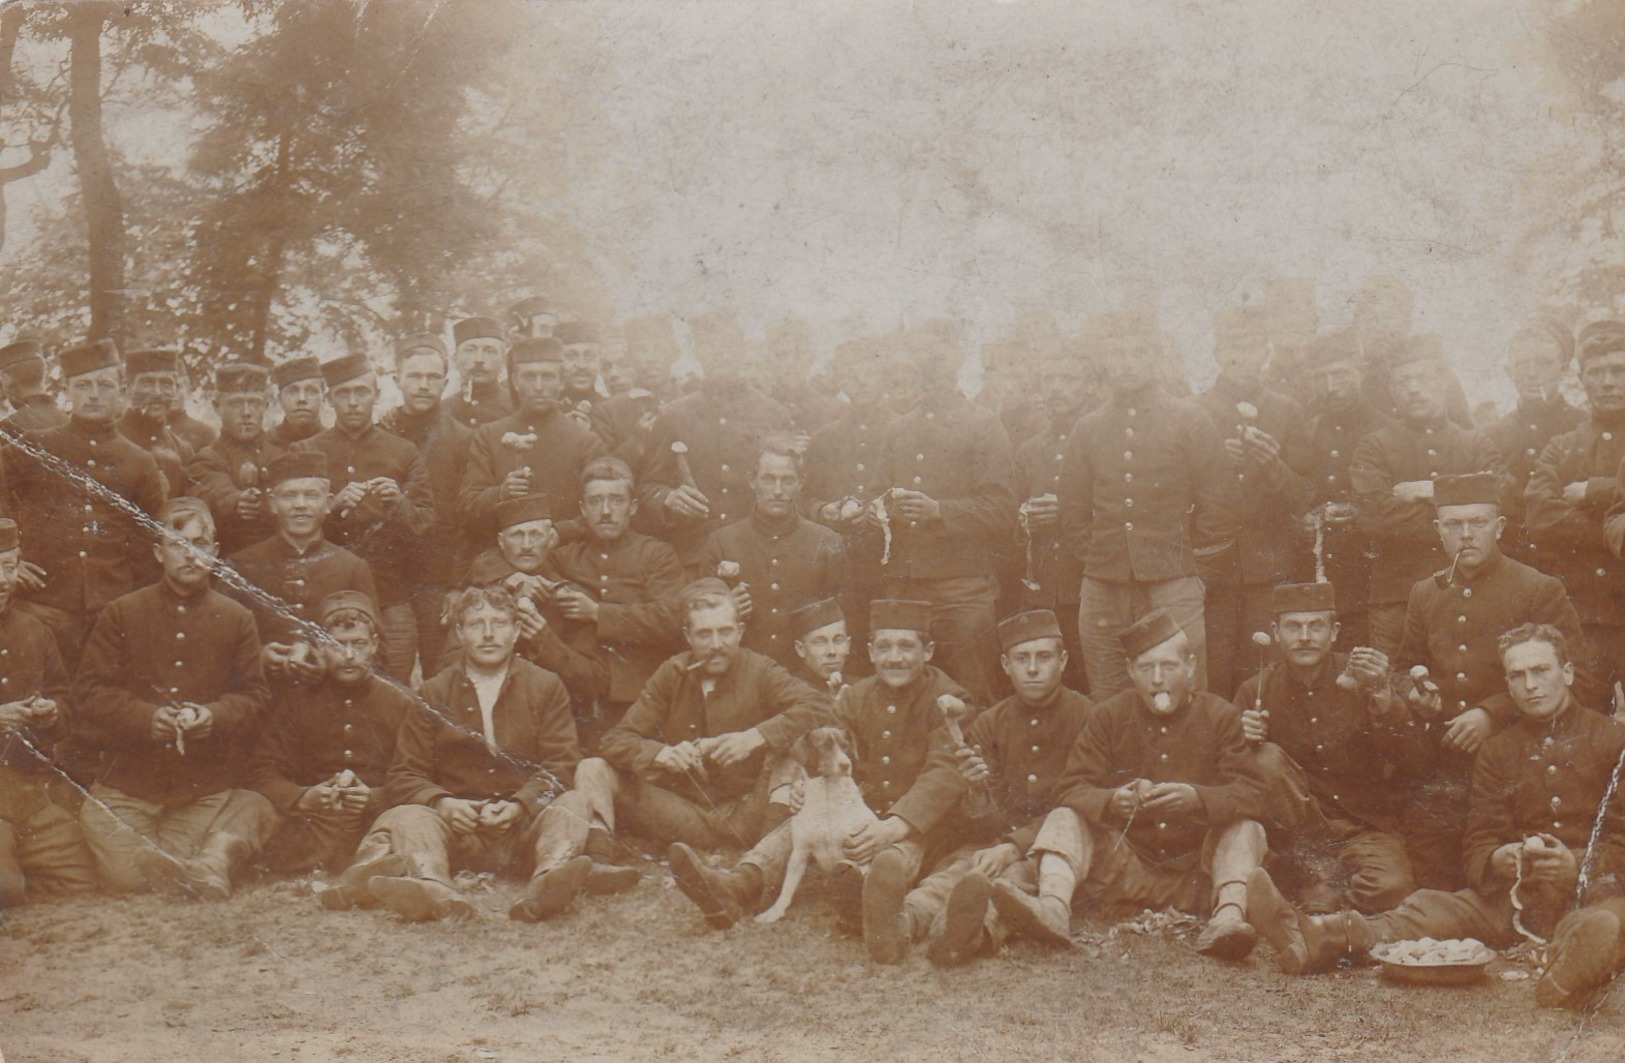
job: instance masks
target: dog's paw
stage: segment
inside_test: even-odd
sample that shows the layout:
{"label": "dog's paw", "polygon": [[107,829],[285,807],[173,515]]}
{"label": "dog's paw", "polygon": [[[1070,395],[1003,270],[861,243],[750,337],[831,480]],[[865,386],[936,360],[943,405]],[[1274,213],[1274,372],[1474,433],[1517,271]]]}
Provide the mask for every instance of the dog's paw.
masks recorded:
{"label": "dog's paw", "polygon": [[776,906],[756,915],[754,919],[756,922],[765,924],[779,921],[786,912]]}

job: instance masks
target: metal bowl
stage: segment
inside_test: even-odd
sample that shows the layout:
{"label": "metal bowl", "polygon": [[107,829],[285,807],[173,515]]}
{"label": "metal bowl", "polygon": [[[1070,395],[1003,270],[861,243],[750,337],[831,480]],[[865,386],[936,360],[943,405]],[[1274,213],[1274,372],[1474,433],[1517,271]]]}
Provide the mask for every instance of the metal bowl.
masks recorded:
{"label": "metal bowl", "polygon": [[1474,984],[1485,979],[1488,965],[1498,957],[1495,951],[1485,947],[1472,959],[1449,963],[1422,964],[1414,962],[1405,962],[1392,958],[1394,947],[1411,943],[1406,941],[1375,946],[1370,953],[1379,963],[1383,977],[1398,983],[1419,985],[1456,986]]}

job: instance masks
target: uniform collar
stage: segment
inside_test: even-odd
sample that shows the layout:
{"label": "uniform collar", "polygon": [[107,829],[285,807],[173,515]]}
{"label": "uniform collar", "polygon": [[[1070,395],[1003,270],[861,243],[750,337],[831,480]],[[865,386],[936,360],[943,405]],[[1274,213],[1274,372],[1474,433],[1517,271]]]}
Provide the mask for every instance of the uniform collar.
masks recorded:
{"label": "uniform collar", "polygon": [[155,585],[161,596],[170,601],[181,604],[193,605],[210,592],[211,582],[205,582],[196,590],[190,593],[182,594],[173,587],[167,578],[161,576]]}
{"label": "uniform collar", "polygon": [[779,519],[769,518],[753,509],[750,519],[752,527],[762,535],[784,537],[790,535],[798,528],[803,518],[793,508],[785,518]]}
{"label": "uniform collar", "polygon": [[1311,673],[1307,682],[1303,681],[1284,659],[1279,664],[1280,671],[1294,686],[1304,690],[1319,689],[1326,681],[1329,673],[1335,668],[1340,671],[1341,667],[1334,652],[1328,652],[1326,656]]}
{"label": "uniform collar", "polygon": [[118,424],[112,420],[96,423],[86,421],[76,416],[70,415],[69,426],[78,434],[86,438],[98,441],[107,441],[119,435]]}
{"label": "uniform collar", "polygon": [[319,551],[326,543],[324,532],[319,532],[305,548],[301,549],[285,536],[279,532],[275,536],[279,549],[289,556],[301,558],[307,557]]}
{"label": "uniform collar", "polygon": [[1475,572],[1469,575],[1462,571],[1457,572],[1457,581],[1466,585],[1472,585],[1484,582],[1494,577],[1501,567],[1506,559],[1503,553],[1497,551]]}

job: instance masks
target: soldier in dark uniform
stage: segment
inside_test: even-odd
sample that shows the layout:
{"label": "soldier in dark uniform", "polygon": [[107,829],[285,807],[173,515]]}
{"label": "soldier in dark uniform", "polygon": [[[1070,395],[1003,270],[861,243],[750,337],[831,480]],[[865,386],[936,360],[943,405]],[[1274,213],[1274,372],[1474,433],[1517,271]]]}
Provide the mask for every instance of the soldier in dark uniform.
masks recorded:
{"label": "soldier in dark uniform", "polygon": [[1134,687],[1096,705],[1084,724],[1060,781],[1055,784],[1060,804],[1044,821],[1028,850],[1037,856],[1036,895],[1001,885],[994,894],[995,905],[1020,933],[1054,945],[1070,944],[1070,916],[1075,894],[1090,910],[1108,914],[1166,907],[1211,915],[1196,944],[1199,952],[1225,959],[1245,958],[1256,942],[1256,932],[1246,919],[1246,881],[1268,853],[1265,830],[1258,820],[1264,812],[1264,783],[1245,741],[1239,711],[1226,700],[1195,687],[1196,661],[1189,640],[1165,610],[1153,610],[1121,635]]}
{"label": "soldier in dark uniform", "polygon": [[321,432],[323,428],[321,416],[325,395],[325,386],[319,361],[314,356],[299,356],[273,366],[271,373],[283,418],[268,433],[270,442],[281,449],[286,449]]}
{"label": "soldier in dark uniform", "polygon": [[[27,592],[30,608],[50,627],[70,671],[77,665],[84,637],[104,605],[149,581],[154,568],[151,539],[119,503],[127,503],[154,515],[167,498],[164,479],[153,456],[118,433],[114,422],[123,391],[121,364],[110,340],[63,351],[61,363],[72,414],[67,424],[37,433],[28,441],[39,453],[8,455],[8,473],[18,506],[17,515],[24,541],[30,544],[30,562],[44,571],[44,587]],[[95,483],[77,482],[69,477],[81,477]]]}
{"label": "soldier in dark uniform", "polygon": [[458,322],[453,326],[454,352],[459,389],[446,403],[447,410],[458,422],[471,430],[512,414],[514,410],[513,396],[503,387],[502,370],[509,349],[503,323],[491,317],[473,317]]}
{"label": "soldier in dark uniform", "polygon": [[[1547,623],[1562,631],[1569,646],[1584,647],[1580,621],[1559,580],[1501,554],[1498,546],[1506,524],[1499,511],[1500,479],[1491,473],[1441,477],[1433,485],[1437,533],[1451,562],[1439,572],[1415,583],[1409,595],[1403,637],[1395,662],[1417,726],[1427,728],[1432,757],[1419,790],[1408,803],[1403,824],[1418,884],[1427,888],[1454,889],[1462,883],[1461,838],[1467,815],[1467,786],[1473,758],[1491,732],[1511,721],[1516,712],[1505,690],[1496,635],[1524,623]],[[1587,669],[1577,668],[1579,695],[1591,705],[1595,687]],[[1425,684],[1409,675],[1418,664],[1429,671]],[[1584,661],[1588,654],[1576,649],[1576,660]]]}
{"label": "soldier in dark uniform", "polygon": [[4,427],[14,432],[27,432],[59,427],[67,422],[69,416],[58,407],[54,398],[45,388],[46,370],[43,348],[38,341],[30,338],[21,338],[0,349],[0,382],[13,411],[3,422]]}
{"label": "soldier in dark uniform", "polygon": [[1420,737],[1389,685],[1389,661],[1377,650],[1356,646],[1351,655],[1332,651],[1340,635],[1333,588],[1327,583],[1283,584],[1274,590],[1272,634],[1282,656],[1243,683],[1235,696],[1248,742],[1262,743],[1263,772],[1286,791],[1289,816],[1271,826],[1271,842],[1282,871],[1296,883],[1304,910],[1323,913],[1349,907],[1369,913],[1394,907],[1415,888],[1411,864],[1399,826],[1408,790],[1413,783]]}
{"label": "soldier in dark uniform", "polygon": [[375,425],[372,417],[378,394],[376,374],[366,354],[354,354],[326,363],[322,370],[329,402],[335,411],[335,425],[296,446],[325,453],[333,494],[332,513],[325,526],[327,534],[368,562],[376,582],[384,643],[379,665],[384,673],[400,683],[409,680],[416,654],[417,620],[411,601],[409,573],[422,569],[430,559],[425,556],[425,541],[435,526],[436,519],[425,462],[417,446]]}
{"label": "soldier in dark uniform", "polygon": [[269,370],[249,362],[221,365],[215,372],[215,408],[223,426],[219,437],[194,455],[187,467],[188,493],[207,502],[215,521],[221,552],[228,557],[273,534],[273,522],[265,496],[267,466],[282,450],[271,442],[262,424],[268,406]]}
{"label": "soldier in dark uniform", "polygon": [[1019,891],[1036,889],[1037,862],[1030,850],[1045,817],[1061,799],[1056,786],[1093,704],[1087,697],[1062,685],[1067,654],[1059,621],[1053,611],[1041,609],[1016,614],[1000,621],[1001,665],[1017,693],[979,714],[965,733],[965,744],[952,751],[967,786],[966,807],[977,841],[962,846],[909,893],[903,908],[911,938],[928,937],[928,959],[939,965],[957,965],[998,949],[1009,935],[1009,925],[990,904],[995,889]]}
{"label": "soldier in dark uniform", "polygon": [[[834,710],[835,722],[851,734],[856,750],[852,774],[866,802],[879,818],[848,837],[844,852],[855,865],[869,864],[868,876],[850,876],[857,868],[843,864],[841,889],[847,900],[860,896],[863,937],[870,956],[876,963],[895,964],[903,958],[912,936],[904,910],[905,897],[924,869],[952,850],[958,827],[956,807],[965,785],[954,765],[939,698],[945,695],[963,706],[970,693],[929,662],[935,651],[929,637],[930,603],[882,599],[871,607],[870,652],[877,673],[841,691]],[[687,845],[673,845],[668,857],[679,887],[699,907],[711,926],[723,930],[780,890],[792,848],[791,827],[783,823],[768,834],[729,872],[712,871]],[[934,749],[948,754],[931,762]]]}
{"label": "soldier in dark uniform", "polygon": [[1270,622],[1270,592],[1276,584],[1308,575],[1294,518],[1303,508],[1304,481],[1290,474],[1280,457],[1280,443],[1305,415],[1296,401],[1264,385],[1264,370],[1269,357],[1269,314],[1260,306],[1230,307],[1215,316],[1215,357],[1220,372],[1213,386],[1196,399],[1222,435],[1242,506],[1236,548],[1213,556],[1201,571],[1206,594],[1203,610],[1207,640],[1209,689],[1232,692],[1249,670],[1248,639]]}
{"label": "soldier in dark uniform", "polygon": [[1625,544],[1625,520],[1607,520],[1617,501],[1619,465],[1625,458],[1625,324],[1609,320],[1583,328],[1577,345],[1580,378],[1587,395],[1587,414],[1579,426],[1556,437],[1542,449],[1525,490],[1525,562],[1561,579],[1581,621],[1592,660],[1579,662],[1598,683],[1599,703],[1612,696],[1615,683],[1625,679],[1625,567],[1618,563],[1618,544]]}
{"label": "soldier in dark uniform", "polygon": [[50,787],[57,774],[52,755],[56,742],[67,733],[69,724],[68,677],[52,636],[41,622],[15,608],[13,600],[19,581],[21,559],[17,525],[9,519],[0,519],[0,657],[6,661],[0,676],[0,909],[16,906],[29,894],[88,891],[96,887],[96,866],[82,836],[76,815],[56,802]]}
{"label": "soldier in dark uniform", "polygon": [[1448,563],[1431,522],[1433,481],[1440,476],[1488,471],[1499,474],[1504,470],[1497,449],[1482,433],[1465,429],[1450,421],[1445,384],[1448,373],[1436,337],[1414,337],[1393,360],[1390,380],[1401,419],[1365,437],[1356,445],[1349,472],[1360,521],[1371,538],[1369,621],[1371,646],[1391,656],[1397,652],[1404,625],[1405,600],[1414,584]]}
{"label": "soldier in dark uniform", "polygon": [[787,437],[767,442],[758,460],[750,484],[756,500],[750,516],[713,532],[698,570],[724,579],[733,591],[746,624],[742,646],[773,658],[789,670],[797,666],[790,614],[798,604],[828,597],[845,588],[845,565],[840,535],[801,516],[797,505],[804,481],[802,457]]}
{"label": "soldier in dark uniform", "polygon": [[1568,403],[1560,387],[1574,355],[1575,337],[1566,325],[1549,319],[1540,319],[1519,329],[1509,342],[1505,368],[1517,392],[1516,408],[1482,429],[1485,436],[1494,444],[1512,481],[1505,505],[1510,530],[1504,553],[1536,565],[1540,562],[1526,551],[1525,492],[1538,459],[1549,442],[1581,425],[1586,414]]}
{"label": "soldier in dark uniform", "polygon": [[[1472,937],[1494,948],[1520,943],[1519,922],[1533,934],[1551,937],[1546,968],[1536,986],[1536,1000],[1544,1006],[1580,1006],[1617,971],[1621,957],[1625,899],[1592,885],[1625,873],[1621,802],[1613,800],[1603,809],[1616,765],[1625,751],[1625,727],[1581,704],[1570,689],[1575,674],[1563,634],[1548,625],[1526,624],[1504,634],[1499,641],[1506,683],[1518,708],[1518,720],[1486,741],[1473,772],[1465,852],[1469,888],[1453,892],[1421,889],[1392,911],[1373,916],[1345,910],[1331,915],[1298,915],[1260,869],[1249,883],[1250,916],[1276,949],[1276,965],[1287,973],[1304,974],[1331,969],[1340,957],[1364,958],[1374,944],[1427,937],[1441,940]],[[1601,825],[1601,841],[1588,879],[1580,875],[1582,859],[1590,861],[1594,824]]]}
{"label": "soldier in dark uniform", "polygon": [[193,454],[192,447],[171,432],[168,422],[170,408],[179,386],[179,352],[171,350],[139,350],[129,352],[125,358],[128,408],[118,422],[119,433],[153,455],[166,478],[168,496],[183,494],[186,486],[185,466]]}
{"label": "soldier in dark uniform", "polygon": [[560,323],[555,329],[554,337],[562,344],[564,385],[562,399],[574,407],[584,402],[596,406],[603,398],[596,389],[603,341],[602,331],[596,324],[582,321]]}
{"label": "soldier in dark uniform", "polygon": [[[315,684],[281,685],[276,689],[249,766],[249,786],[269,800],[284,819],[262,853],[263,863],[280,872],[296,874],[319,868],[335,873],[348,867],[360,840],[383,809],[382,788],[394,755],[397,735],[414,699],[407,693],[375,677],[372,666],[380,645],[380,620],[373,602],[359,591],[340,591],[323,598],[316,618],[330,639],[319,647],[326,676]],[[328,890],[321,895],[325,904],[348,899],[343,891]]]}
{"label": "soldier in dark uniform", "polygon": [[417,622],[418,646],[422,660],[432,663],[440,658],[446,639],[441,619],[445,593],[468,560],[467,542],[457,524],[456,502],[466,470],[472,431],[456,420],[442,398],[449,371],[445,345],[434,335],[420,334],[404,338],[395,348],[396,378],[402,394],[402,405],[384,414],[379,426],[417,446],[424,463],[435,512],[435,525],[412,567],[408,583],[412,606]]}
{"label": "soldier in dark uniform", "polygon": [[1308,372],[1314,395],[1307,420],[1289,432],[1281,455],[1292,472],[1304,479],[1307,532],[1320,546],[1318,566],[1336,589],[1338,615],[1347,645],[1366,645],[1370,642],[1368,622],[1370,539],[1358,519],[1349,469],[1357,442],[1391,422],[1371,404],[1363,401],[1360,392],[1363,364],[1352,333],[1345,329],[1315,338]]}
{"label": "soldier in dark uniform", "polygon": [[1218,430],[1196,404],[1172,396],[1156,374],[1164,348],[1152,322],[1137,314],[1119,313],[1098,318],[1090,341],[1102,351],[1112,397],[1079,421],[1069,440],[1058,492],[1063,540],[1083,566],[1079,627],[1091,695],[1100,701],[1131,686],[1118,639],[1120,632],[1153,608],[1166,608],[1189,638],[1198,663],[1197,686],[1205,686],[1205,646],[1202,585],[1198,576],[1198,558],[1213,562],[1223,551],[1233,549],[1237,526],[1235,483]]}
{"label": "soldier in dark uniform", "polygon": [[205,422],[191,416],[188,410],[188,403],[191,396],[190,381],[186,367],[183,361],[178,366],[176,391],[166,418],[172,433],[188,445],[195,454],[214,442],[218,435],[217,430]]}
{"label": "soldier in dark uniform", "polygon": [[117,599],[103,611],[87,642],[72,701],[109,753],[106,769],[81,808],[81,824],[107,889],[122,894],[148,885],[171,888],[207,900],[230,896],[232,870],[255,854],[274,828],[276,814],[264,797],[247,789],[247,763],[268,698],[254,622],[246,609],[210,588],[215,548],[208,508],[199,499],[179,498],[167,503],[157,517],[167,531],[156,549],[164,571],[160,581]]}
{"label": "soldier in dark uniform", "polygon": [[851,648],[847,619],[838,598],[826,598],[798,608],[790,614],[790,630],[793,635],[793,648],[801,665],[792,672],[816,688],[836,690],[847,680],[846,670]]}

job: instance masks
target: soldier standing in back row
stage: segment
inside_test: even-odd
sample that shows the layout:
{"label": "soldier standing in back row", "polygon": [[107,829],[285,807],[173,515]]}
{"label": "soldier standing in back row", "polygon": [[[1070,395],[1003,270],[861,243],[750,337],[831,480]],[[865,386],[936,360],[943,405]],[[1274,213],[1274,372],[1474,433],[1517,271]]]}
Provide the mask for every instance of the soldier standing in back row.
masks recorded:
{"label": "soldier standing in back row", "polygon": [[1503,552],[1536,565],[1542,560],[1528,554],[1525,512],[1525,492],[1539,457],[1550,441],[1582,424],[1586,414],[1568,403],[1562,392],[1561,384],[1574,354],[1574,336],[1566,326],[1551,320],[1538,320],[1517,331],[1509,342],[1505,369],[1518,394],[1516,408],[1482,429],[1484,435],[1494,444],[1511,479],[1506,512],[1511,532]]}
{"label": "soldier standing in back row", "polygon": [[198,452],[187,465],[188,493],[207,502],[215,521],[221,554],[229,556],[270,536],[274,525],[264,492],[268,465],[282,450],[270,441],[262,423],[268,404],[269,371],[262,366],[247,363],[222,364],[215,372],[215,408],[221,420],[221,433],[215,441]]}
{"label": "soldier standing in back row", "polygon": [[282,420],[268,432],[270,441],[279,448],[286,449],[319,433],[323,427],[321,418],[325,389],[320,363],[314,356],[299,356],[278,364],[272,370],[272,379],[277,389],[278,403],[282,412]]}
{"label": "soldier standing in back row", "polygon": [[117,424],[121,435],[153,455],[166,479],[168,496],[183,494],[186,486],[185,466],[194,453],[192,447],[174,434],[168,424],[169,410],[179,386],[179,353],[171,350],[136,350],[128,353],[125,359],[128,408]]}
{"label": "soldier standing in back row", "polygon": [[39,342],[30,338],[21,338],[0,349],[0,380],[13,412],[3,423],[4,427],[17,432],[35,431],[62,426],[69,418],[57,405],[53,396],[45,389],[46,367],[43,349]]}
{"label": "soldier standing in back row", "polygon": [[491,317],[473,317],[458,322],[453,326],[458,392],[445,402],[447,409],[458,422],[471,430],[512,414],[514,408],[512,396],[502,383],[502,369],[509,349],[502,323]]}

